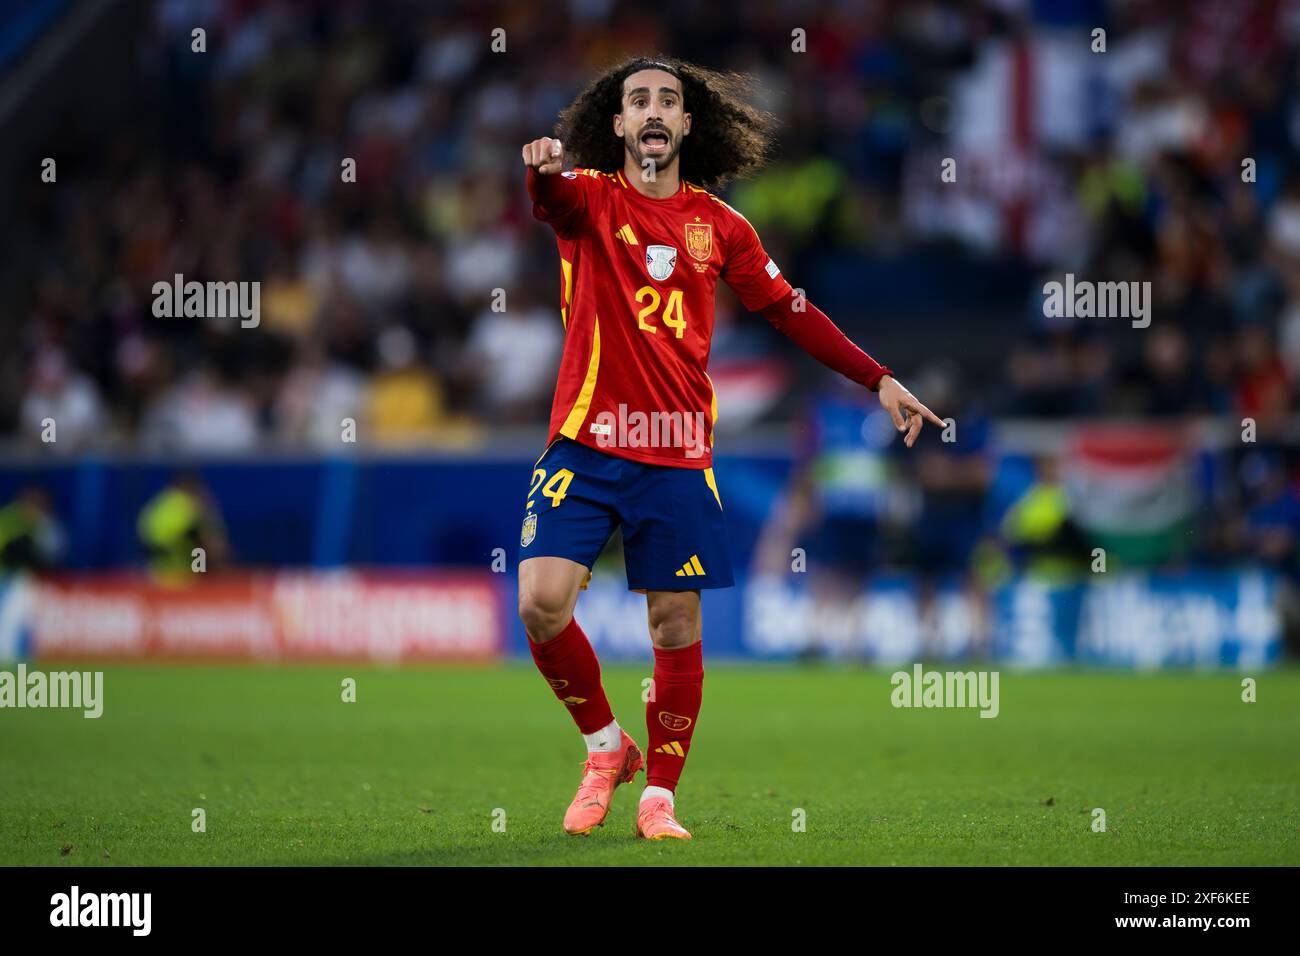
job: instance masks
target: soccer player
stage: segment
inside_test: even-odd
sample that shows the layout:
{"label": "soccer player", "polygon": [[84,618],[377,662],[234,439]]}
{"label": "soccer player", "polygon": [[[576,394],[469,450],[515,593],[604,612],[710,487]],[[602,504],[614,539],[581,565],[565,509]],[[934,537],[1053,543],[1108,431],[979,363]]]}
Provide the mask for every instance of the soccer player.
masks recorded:
{"label": "soccer player", "polygon": [[[819,361],[875,393],[911,447],[926,420],[944,425],[882,366],[848,340],[824,314],[792,289],[746,219],[709,191],[760,168],[769,149],[772,119],[744,102],[744,80],[674,60],[632,59],[597,78],[561,116],[558,138],[540,137],[521,149],[534,216],[555,231],[561,266],[561,315],[566,335],[550,423],[549,444],[532,475],[521,539],[519,610],[538,669],[576,722],[589,750],[582,781],[562,823],[569,834],[586,835],[606,818],[615,788],[647,766],[635,834],[648,839],[691,838],[675,816],[674,795],[702,707],[701,590],[733,586],[721,501],[710,462],[717,401],[708,374],[716,282],[726,282],[740,299]],[[655,663],[647,708],[647,755],[615,719],[602,686],[599,662],[573,613],[598,555],[617,526],[622,525],[628,587],[645,594]]]}

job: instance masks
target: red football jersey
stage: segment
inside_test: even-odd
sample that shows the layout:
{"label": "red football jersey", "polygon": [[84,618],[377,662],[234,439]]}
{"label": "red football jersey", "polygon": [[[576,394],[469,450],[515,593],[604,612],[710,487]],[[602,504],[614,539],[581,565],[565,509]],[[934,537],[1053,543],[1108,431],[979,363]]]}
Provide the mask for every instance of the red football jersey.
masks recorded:
{"label": "red football jersey", "polygon": [[561,262],[561,314],[566,336],[551,417],[549,442],[563,436],[611,454],[651,464],[703,469],[711,467],[713,429],[717,414],[716,396],[707,372],[713,330],[716,282],[724,280],[747,308],[757,312],[792,291],[747,220],[719,198],[685,181],[674,195],[659,200],[642,195],[622,174],[580,169],[543,177],[530,169],[527,174],[536,217],[555,229]]}

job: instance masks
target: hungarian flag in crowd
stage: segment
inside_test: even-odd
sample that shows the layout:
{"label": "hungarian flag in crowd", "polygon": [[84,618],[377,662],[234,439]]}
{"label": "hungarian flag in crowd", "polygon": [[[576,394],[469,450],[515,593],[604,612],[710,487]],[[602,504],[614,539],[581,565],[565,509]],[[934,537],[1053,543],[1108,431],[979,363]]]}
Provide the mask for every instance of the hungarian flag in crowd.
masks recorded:
{"label": "hungarian flag in crowd", "polygon": [[1183,551],[1195,505],[1193,461],[1180,432],[1155,425],[1127,425],[1123,426],[1088,426],[1078,429],[1069,453],[1066,471],[1075,522],[1112,558],[1123,564],[1141,566],[1163,562]]}

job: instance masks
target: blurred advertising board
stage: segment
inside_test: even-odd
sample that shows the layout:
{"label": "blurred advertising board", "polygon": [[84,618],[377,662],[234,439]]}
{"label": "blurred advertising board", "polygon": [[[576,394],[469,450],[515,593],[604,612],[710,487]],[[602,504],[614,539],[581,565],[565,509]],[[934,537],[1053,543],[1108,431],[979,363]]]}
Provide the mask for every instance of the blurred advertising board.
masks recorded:
{"label": "blurred advertising board", "polygon": [[[1099,580],[1061,586],[1020,578],[987,595],[952,581],[925,586],[912,574],[876,578],[855,594],[829,596],[794,580],[752,577],[730,590],[704,592],[706,652],[713,658],[786,660],[807,657],[892,665],[921,660],[991,659],[1010,666],[1045,667],[1073,664],[1136,669],[1270,666],[1282,658],[1282,633],[1276,576],[1250,570],[1108,575]],[[513,611],[514,577],[480,572],[299,571],[217,576],[183,587],[168,587],[138,575],[71,575],[0,582],[0,659],[141,658],[236,660],[367,660],[379,662],[457,662],[529,657],[523,628]],[[644,600],[616,576],[597,576],[578,602],[577,618],[604,661],[650,659]]]}
{"label": "blurred advertising board", "polygon": [[453,572],[398,572],[324,571],[214,575],[175,587],[138,575],[68,575],[12,580],[0,591],[0,657],[27,656],[38,658],[151,657],[226,660],[319,660],[356,659],[382,662],[491,660],[500,657],[505,624],[500,588],[490,574]]}
{"label": "blurred advertising board", "polygon": [[[1021,577],[987,595],[952,581],[923,586],[915,575],[879,577],[852,595],[828,595],[789,579],[750,578],[732,591],[704,592],[706,652],[712,656],[781,659],[814,657],[891,665],[926,659],[944,660],[991,659],[1011,666],[1044,667],[1073,664],[1140,669],[1171,667],[1258,667],[1278,663],[1283,650],[1277,577],[1262,570],[1100,575],[1086,582],[1059,586]],[[649,658],[643,598],[627,592],[619,580],[596,578],[579,602],[577,618],[603,658]],[[521,631],[516,629],[511,650],[527,654]]]}

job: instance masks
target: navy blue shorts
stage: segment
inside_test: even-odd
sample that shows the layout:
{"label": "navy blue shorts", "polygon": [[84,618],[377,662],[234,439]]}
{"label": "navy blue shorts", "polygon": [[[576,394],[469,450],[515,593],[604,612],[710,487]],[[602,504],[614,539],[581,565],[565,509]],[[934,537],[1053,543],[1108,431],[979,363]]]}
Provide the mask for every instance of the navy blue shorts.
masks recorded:
{"label": "navy blue shorts", "polygon": [[628,585],[631,590],[679,591],[733,587],[734,582],[726,538],[725,520],[712,469],[702,470],[650,465],[612,456],[562,437],[553,443],[534,468],[521,537],[520,561],[541,556],[567,558],[590,569],[616,528],[621,524]]}

